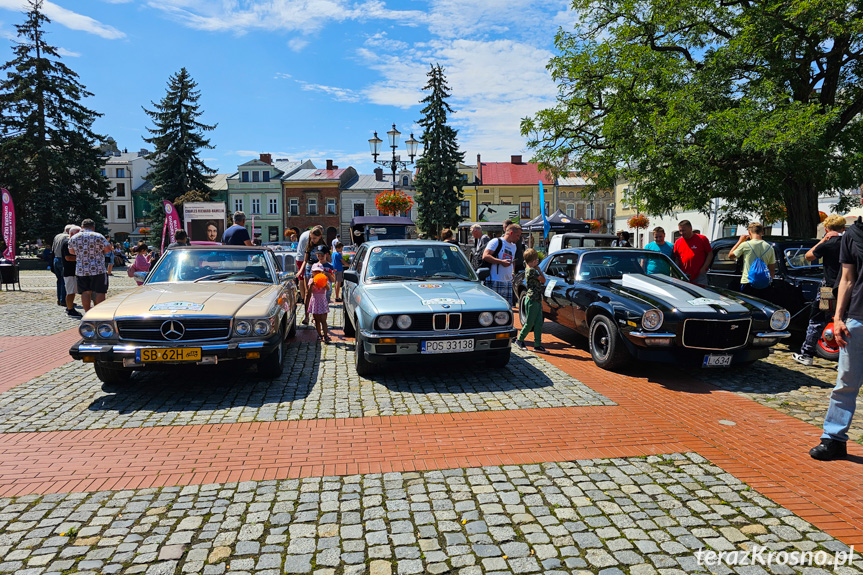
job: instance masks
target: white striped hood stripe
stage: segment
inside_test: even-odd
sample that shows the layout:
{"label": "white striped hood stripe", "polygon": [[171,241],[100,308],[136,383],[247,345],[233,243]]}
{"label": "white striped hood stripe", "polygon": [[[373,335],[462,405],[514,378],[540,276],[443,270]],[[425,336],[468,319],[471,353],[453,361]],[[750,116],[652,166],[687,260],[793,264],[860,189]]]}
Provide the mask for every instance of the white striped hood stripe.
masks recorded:
{"label": "white striped hood stripe", "polygon": [[612,280],[612,284],[616,284],[626,289],[630,289],[646,293],[663,300],[670,306],[685,312],[704,312],[715,311],[715,306],[719,306],[730,312],[748,312],[747,308],[739,301],[716,293],[696,285],[666,276],[649,276],[642,274],[625,274],[621,280]]}

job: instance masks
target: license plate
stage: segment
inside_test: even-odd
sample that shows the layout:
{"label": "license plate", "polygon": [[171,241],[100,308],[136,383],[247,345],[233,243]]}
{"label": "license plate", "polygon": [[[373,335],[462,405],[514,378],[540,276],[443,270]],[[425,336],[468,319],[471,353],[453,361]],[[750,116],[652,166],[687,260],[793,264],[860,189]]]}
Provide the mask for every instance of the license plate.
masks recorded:
{"label": "license plate", "polygon": [[703,367],[727,367],[731,365],[732,358],[732,354],[709,354],[704,356]]}
{"label": "license plate", "polygon": [[474,350],[474,339],[462,339],[460,340],[430,340],[422,342],[421,352],[425,354],[444,353],[451,353],[470,352]]}
{"label": "license plate", "polygon": [[142,349],[136,350],[136,362],[140,363],[163,362],[177,362],[200,361],[202,358],[202,352],[201,348],[152,348],[150,349]]}

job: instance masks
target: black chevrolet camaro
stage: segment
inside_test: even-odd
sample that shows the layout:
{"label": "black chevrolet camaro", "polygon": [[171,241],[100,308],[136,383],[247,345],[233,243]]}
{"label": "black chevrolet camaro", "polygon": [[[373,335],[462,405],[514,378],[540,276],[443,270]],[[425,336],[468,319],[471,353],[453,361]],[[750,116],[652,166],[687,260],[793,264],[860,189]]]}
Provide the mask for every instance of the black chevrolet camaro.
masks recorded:
{"label": "black chevrolet camaro", "polygon": [[[789,335],[786,329],[790,320],[789,312],[774,304],[730,290],[716,288],[706,289],[689,283],[681,270],[666,256],[656,252],[626,248],[582,248],[559,251],[542,261],[540,267],[547,277],[542,300],[543,314],[545,318],[570,328],[588,338],[590,352],[596,365],[614,371],[636,360],[719,367],[751,363],[768,355],[770,347]],[[521,311],[526,293],[523,272],[515,277],[514,286]]]}

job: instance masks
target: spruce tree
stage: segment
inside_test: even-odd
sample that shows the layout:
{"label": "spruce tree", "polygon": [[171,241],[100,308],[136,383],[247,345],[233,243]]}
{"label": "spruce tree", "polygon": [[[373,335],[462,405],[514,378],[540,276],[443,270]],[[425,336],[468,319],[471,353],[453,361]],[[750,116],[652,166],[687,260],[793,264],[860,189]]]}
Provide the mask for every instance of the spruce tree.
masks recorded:
{"label": "spruce tree", "polygon": [[459,151],[456,139],[457,131],[447,124],[447,115],[454,112],[447,102],[450,93],[442,67],[432,65],[428,74],[429,80],[423,90],[432,92],[421,101],[425,106],[421,111],[423,116],[419,123],[424,129],[420,139],[423,145],[423,154],[417,161],[417,174],[415,182],[417,190],[416,199],[418,211],[417,226],[428,235],[438,236],[442,228],[455,228],[461,220],[459,213],[460,203],[463,198],[462,181],[458,166],[464,159],[464,154]]}
{"label": "spruce tree", "polygon": [[13,41],[14,57],[0,67],[7,75],[0,80],[0,186],[9,190],[16,204],[18,224],[22,237],[30,239],[50,239],[68,223],[90,218],[96,221],[98,230],[105,231],[101,210],[102,203],[110,194],[109,181],[99,172],[103,164],[97,146],[102,137],[92,131],[93,122],[100,115],[81,104],[81,100],[92,95],[81,83],[77,74],[60,61],[56,48],[46,43],[45,26],[51,22],[42,11],[42,0],[29,0],[24,23],[16,25],[17,39]]}
{"label": "spruce tree", "polygon": [[193,195],[202,201],[209,201],[212,193],[210,186],[212,174],[216,172],[204,164],[199,155],[200,149],[213,149],[209,139],[204,137],[204,133],[215,129],[217,125],[208,125],[197,121],[203,114],[198,103],[200,93],[195,82],[186,69],[182,68],[179,72],[169,77],[167,93],[158,104],[151,102],[153,110],[143,109],[153,121],[156,127],[147,129],[152,136],[143,140],[154,145],[155,151],[146,157],[153,162],[153,168],[146,178],[153,186],[148,198],[151,205],[152,239],[161,238],[164,216],[162,200],[174,202],[179,198],[187,199]]}

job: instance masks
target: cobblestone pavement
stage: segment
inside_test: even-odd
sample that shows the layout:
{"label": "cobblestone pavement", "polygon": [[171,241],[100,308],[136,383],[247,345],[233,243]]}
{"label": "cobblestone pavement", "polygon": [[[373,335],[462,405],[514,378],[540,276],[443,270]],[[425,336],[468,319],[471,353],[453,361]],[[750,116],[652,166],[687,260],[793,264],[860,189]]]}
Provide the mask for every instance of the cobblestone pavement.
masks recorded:
{"label": "cobblestone pavement", "polygon": [[[0,572],[33,575],[48,573],[247,574],[315,573],[319,575],[446,573],[474,574],[551,573],[590,573],[643,575],[706,571],[698,566],[695,550],[744,551],[760,545],[774,551],[823,551],[828,558],[848,548],[695,454],[672,454],[642,458],[594,460],[526,465],[296,479],[0,499]],[[828,573],[824,570],[771,565],[770,573]],[[765,573],[757,567],[713,568],[716,573]],[[840,568],[842,575],[861,572],[853,565]]]}
{"label": "cobblestone pavement", "polygon": [[[20,272],[21,286],[21,291],[17,290],[11,291],[4,290],[0,291],[0,306],[8,304],[26,304],[39,303],[50,304],[62,312],[61,308],[56,305],[56,277],[50,271],[34,270],[24,270]],[[115,269],[115,273],[109,278],[109,286],[108,297],[126,289],[137,287],[134,279],[128,277],[124,268]],[[76,302],[80,307],[80,296],[76,298]]]}
{"label": "cobblestone pavement", "polygon": [[[58,306],[54,303],[32,302],[0,305],[0,316],[3,320],[0,324],[0,336],[35,336],[50,335],[73,328],[79,327],[79,319],[68,316],[65,312],[65,308]],[[83,309],[78,306],[79,310],[83,313]]]}
{"label": "cobblestone pavement", "polygon": [[506,368],[441,371],[420,374],[404,369],[389,370],[371,380],[358,377],[352,367],[353,344],[339,342],[325,347],[315,343],[292,342],[286,353],[286,372],[279,380],[260,380],[255,373],[224,366],[186,369],[182,371],[138,372],[127,387],[110,394],[103,392],[91,365],[75,361],[0,394],[0,433],[18,432],[198,424],[439,413],[615,404],[532,353],[517,351]]}

